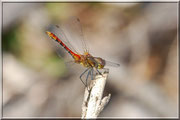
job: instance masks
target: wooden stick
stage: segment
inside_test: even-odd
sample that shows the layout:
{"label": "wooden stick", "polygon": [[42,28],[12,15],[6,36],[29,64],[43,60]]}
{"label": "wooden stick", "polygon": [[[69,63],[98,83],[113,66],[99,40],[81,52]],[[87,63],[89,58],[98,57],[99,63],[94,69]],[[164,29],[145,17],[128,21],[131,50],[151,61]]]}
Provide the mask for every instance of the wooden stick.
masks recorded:
{"label": "wooden stick", "polygon": [[109,71],[105,71],[102,75],[97,75],[95,78],[95,80],[92,80],[89,86],[85,88],[84,101],[83,99],[82,110],[82,119],[87,118],[97,118],[100,113],[104,108],[107,103],[109,102],[111,95],[112,94],[110,94],[102,99],[102,97],[104,89],[106,82],[106,81]]}

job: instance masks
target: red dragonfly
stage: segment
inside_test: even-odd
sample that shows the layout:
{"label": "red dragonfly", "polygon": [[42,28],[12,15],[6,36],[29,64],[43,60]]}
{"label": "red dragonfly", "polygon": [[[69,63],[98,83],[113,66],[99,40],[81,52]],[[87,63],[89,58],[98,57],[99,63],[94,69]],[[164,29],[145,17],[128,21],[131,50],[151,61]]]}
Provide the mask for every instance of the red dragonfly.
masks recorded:
{"label": "red dragonfly", "polygon": [[[51,26],[46,32],[47,35],[57,43],[61,46],[70,54],[73,59],[75,63],[80,64],[85,67],[88,68],[80,75],[80,79],[85,86],[87,87],[87,80],[90,75],[91,77],[92,80],[93,78],[93,71],[96,70],[96,73],[102,75],[99,69],[105,69],[104,67],[107,65],[117,67],[121,66],[119,64],[110,62],[103,59],[99,57],[95,57],[90,54],[87,49],[87,47],[85,43],[83,33],[81,24],[79,19],[75,17],[74,17],[70,19],[69,18],[68,22],[60,27],[56,25],[57,26]],[[69,41],[69,39],[70,39],[75,42],[78,43],[79,40],[80,42],[80,43],[84,48],[84,53],[81,54],[74,49],[74,48]],[[86,83],[83,82],[82,77],[87,71],[88,73],[86,77]],[[74,37],[75,36],[77,37]]]}

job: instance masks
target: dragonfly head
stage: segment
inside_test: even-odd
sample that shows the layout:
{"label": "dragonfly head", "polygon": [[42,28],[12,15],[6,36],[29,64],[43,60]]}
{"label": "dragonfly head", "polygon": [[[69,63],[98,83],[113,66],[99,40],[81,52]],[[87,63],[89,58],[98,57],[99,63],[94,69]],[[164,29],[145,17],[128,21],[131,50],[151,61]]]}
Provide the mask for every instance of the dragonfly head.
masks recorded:
{"label": "dragonfly head", "polygon": [[99,57],[95,57],[97,58],[94,58],[97,63],[97,68],[99,69],[103,69],[105,65],[105,60]]}

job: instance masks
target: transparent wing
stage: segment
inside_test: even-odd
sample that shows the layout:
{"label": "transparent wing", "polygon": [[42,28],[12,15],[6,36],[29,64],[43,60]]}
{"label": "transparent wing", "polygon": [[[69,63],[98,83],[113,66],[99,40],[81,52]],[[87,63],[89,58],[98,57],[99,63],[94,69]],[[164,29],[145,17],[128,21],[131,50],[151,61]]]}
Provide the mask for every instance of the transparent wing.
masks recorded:
{"label": "transparent wing", "polygon": [[65,23],[64,25],[63,23],[63,29],[66,35],[67,39],[71,41],[71,43],[76,51],[79,53],[83,54],[86,50],[87,53],[88,51],[87,45],[84,38],[83,29],[79,19],[76,17],[72,17],[68,19]]}
{"label": "transparent wing", "polygon": [[105,66],[118,67],[120,67],[120,64],[108,61],[105,60]]}
{"label": "transparent wing", "polygon": [[[77,53],[77,52],[71,44],[67,37],[66,38],[66,33],[64,31],[62,26],[54,25],[50,25],[47,30],[48,31],[49,31],[56,35],[66,46],[74,52]],[[62,49],[62,46],[57,42],[54,40],[52,40],[53,47],[54,45],[57,51],[59,51],[63,50]],[[58,54],[59,56],[59,53],[57,52]]]}

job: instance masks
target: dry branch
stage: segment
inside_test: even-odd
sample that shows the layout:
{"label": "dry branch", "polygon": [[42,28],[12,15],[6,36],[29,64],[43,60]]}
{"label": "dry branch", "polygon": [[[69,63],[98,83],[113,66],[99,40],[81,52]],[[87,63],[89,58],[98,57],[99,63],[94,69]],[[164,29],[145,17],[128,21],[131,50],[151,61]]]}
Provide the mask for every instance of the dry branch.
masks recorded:
{"label": "dry branch", "polygon": [[108,71],[106,71],[101,75],[97,75],[95,78],[95,80],[92,80],[90,84],[86,89],[85,87],[84,101],[83,99],[82,110],[82,119],[87,118],[97,118],[97,117],[103,109],[108,102],[109,102],[111,95],[112,94],[110,94],[102,99],[102,97],[104,89],[106,82],[107,77],[108,75]]}

